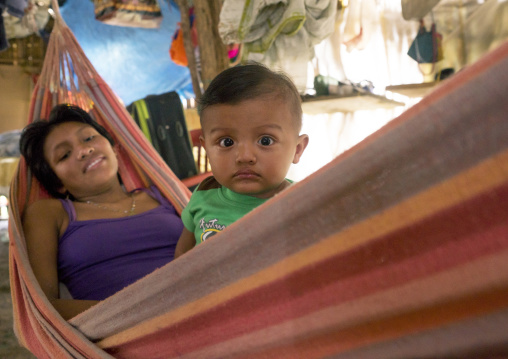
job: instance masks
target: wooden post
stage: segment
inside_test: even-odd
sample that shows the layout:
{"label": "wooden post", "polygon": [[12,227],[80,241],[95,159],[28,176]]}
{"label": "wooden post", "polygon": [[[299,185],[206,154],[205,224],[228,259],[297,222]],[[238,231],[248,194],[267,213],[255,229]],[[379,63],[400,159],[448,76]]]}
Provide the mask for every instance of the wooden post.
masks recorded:
{"label": "wooden post", "polygon": [[189,8],[187,4],[187,0],[174,0],[179,7],[181,16],[180,25],[184,41],[184,46],[192,81],[193,88],[195,95],[196,101],[201,97],[201,88],[199,79],[199,75],[197,71],[196,60],[193,46],[191,37],[191,33],[189,15]]}
{"label": "wooden post", "polygon": [[227,47],[219,36],[218,27],[222,5],[222,0],[194,0],[194,11],[198,37],[200,55],[201,69],[201,80],[205,91],[209,84],[216,75],[229,67],[229,60],[227,54]]}

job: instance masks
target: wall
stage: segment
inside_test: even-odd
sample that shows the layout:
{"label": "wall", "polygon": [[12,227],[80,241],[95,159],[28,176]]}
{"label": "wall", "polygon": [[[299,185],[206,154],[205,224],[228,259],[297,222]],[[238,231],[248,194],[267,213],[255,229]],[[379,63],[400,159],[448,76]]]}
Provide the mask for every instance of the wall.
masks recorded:
{"label": "wall", "polygon": [[21,129],[26,125],[30,103],[31,94],[33,87],[30,75],[23,72],[22,68],[18,66],[6,65],[0,65],[0,133],[17,129]]}

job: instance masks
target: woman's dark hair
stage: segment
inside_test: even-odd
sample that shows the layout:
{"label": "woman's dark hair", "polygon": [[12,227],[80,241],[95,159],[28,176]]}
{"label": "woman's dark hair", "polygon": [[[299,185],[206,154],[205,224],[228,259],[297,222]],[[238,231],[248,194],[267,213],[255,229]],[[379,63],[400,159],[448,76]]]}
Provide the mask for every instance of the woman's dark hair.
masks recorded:
{"label": "woman's dark hair", "polygon": [[280,96],[287,101],[294,116],[296,125],[301,128],[302,118],[301,97],[296,87],[293,82],[287,75],[282,72],[273,71],[264,65],[256,62],[251,62],[244,65],[240,65],[229,68],[217,75],[211,82],[204,93],[198,101],[198,113],[201,114],[207,107],[219,104],[229,104],[234,105],[243,101],[257,98],[268,95],[273,95]]}
{"label": "woman's dark hair", "polygon": [[64,186],[51,168],[44,155],[44,144],[51,131],[60,124],[70,122],[78,122],[87,124],[94,128],[98,133],[104,137],[114,146],[113,139],[106,129],[93,120],[91,116],[85,111],[79,107],[67,104],[59,104],[51,110],[48,120],[40,120],[32,123],[25,127],[21,134],[20,143],[20,151],[31,171],[44,188],[53,196],[59,198],[63,198],[66,196],[58,191]]}

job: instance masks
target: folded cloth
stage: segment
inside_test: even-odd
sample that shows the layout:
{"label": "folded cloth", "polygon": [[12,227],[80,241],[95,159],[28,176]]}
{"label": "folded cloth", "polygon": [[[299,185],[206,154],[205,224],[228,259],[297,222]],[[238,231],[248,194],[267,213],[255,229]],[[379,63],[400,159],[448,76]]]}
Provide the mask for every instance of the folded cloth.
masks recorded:
{"label": "folded cloth", "polygon": [[8,131],[0,134],[0,157],[19,157],[20,155],[19,145],[19,141],[21,134],[21,130],[11,130],[13,131]]}
{"label": "folded cloth", "polygon": [[7,12],[11,15],[20,18],[24,16],[24,11],[25,9],[28,5],[28,0],[0,0],[0,10],[7,9]]}
{"label": "folded cloth", "polygon": [[29,0],[0,0],[0,51],[6,50],[9,46],[2,14],[3,14],[4,9],[7,9],[8,14],[19,18],[23,17],[24,11],[28,4],[27,1]]}

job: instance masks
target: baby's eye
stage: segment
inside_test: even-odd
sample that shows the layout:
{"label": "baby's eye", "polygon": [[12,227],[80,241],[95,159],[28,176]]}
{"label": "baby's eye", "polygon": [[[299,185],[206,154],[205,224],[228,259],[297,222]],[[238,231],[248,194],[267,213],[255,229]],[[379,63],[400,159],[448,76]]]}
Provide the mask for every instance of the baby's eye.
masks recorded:
{"label": "baby's eye", "polygon": [[219,145],[222,147],[229,147],[233,145],[234,143],[234,141],[230,138],[224,138],[220,140]]}
{"label": "baby's eye", "polygon": [[271,137],[265,136],[264,136],[257,142],[263,146],[269,146],[273,144],[274,142],[274,141]]}
{"label": "baby's eye", "polygon": [[86,138],[85,138],[84,142],[88,142],[92,140],[95,136],[96,135],[92,135],[90,136]]}

